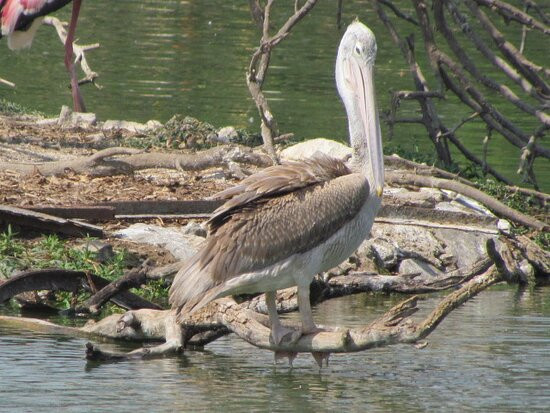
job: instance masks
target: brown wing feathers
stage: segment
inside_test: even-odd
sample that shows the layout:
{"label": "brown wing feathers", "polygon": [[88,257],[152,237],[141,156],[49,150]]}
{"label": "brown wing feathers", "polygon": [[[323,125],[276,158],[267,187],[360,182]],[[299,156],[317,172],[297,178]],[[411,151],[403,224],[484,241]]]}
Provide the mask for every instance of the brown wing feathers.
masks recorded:
{"label": "brown wing feathers", "polygon": [[323,155],[301,163],[293,162],[268,168],[243,180],[239,185],[219,193],[215,198],[228,200],[216,210],[209,222],[209,234],[205,247],[192,259],[192,263],[178,273],[171,288],[170,301],[174,307],[186,306],[186,310],[199,303],[209,290],[240,274],[259,270],[297,253],[304,252],[327,239],[342,225],[353,217],[359,210],[368,194],[368,184],[363,176],[351,173],[342,161]]}

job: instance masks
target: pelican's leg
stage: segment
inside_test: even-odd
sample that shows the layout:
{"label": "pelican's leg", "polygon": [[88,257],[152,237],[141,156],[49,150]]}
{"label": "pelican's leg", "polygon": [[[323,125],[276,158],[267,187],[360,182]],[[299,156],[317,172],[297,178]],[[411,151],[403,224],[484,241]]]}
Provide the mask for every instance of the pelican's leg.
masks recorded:
{"label": "pelican's leg", "polygon": [[291,333],[291,342],[295,342],[301,336],[300,332],[293,329],[288,328],[284,327],[281,323],[277,312],[276,299],[276,291],[265,292],[265,300],[269,316],[271,327],[271,337],[275,345],[279,345],[285,336]]}
{"label": "pelican's leg", "polygon": [[73,110],[77,112],[85,112],[86,110],[82,96],[80,92],[76,70],[73,59],[73,45],[76,29],[77,22],[81,4],[81,0],[74,0],[73,3],[72,14],[70,23],[65,43],[65,66],[70,75],[71,81],[71,88],[73,100]]}
{"label": "pelican's leg", "polygon": [[[298,285],[298,302],[300,314],[302,322],[302,334],[311,334],[323,331],[323,329],[316,326],[313,319],[310,301],[310,285],[304,286]],[[324,352],[311,352],[320,369],[322,368],[323,360],[326,360],[327,367],[330,353]]]}
{"label": "pelican's leg", "polygon": [[298,303],[300,315],[302,323],[302,334],[307,334],[314,333],[320,331],[320,330],[315,324],[313,319],[310,301],[310,285],[298,285]]}

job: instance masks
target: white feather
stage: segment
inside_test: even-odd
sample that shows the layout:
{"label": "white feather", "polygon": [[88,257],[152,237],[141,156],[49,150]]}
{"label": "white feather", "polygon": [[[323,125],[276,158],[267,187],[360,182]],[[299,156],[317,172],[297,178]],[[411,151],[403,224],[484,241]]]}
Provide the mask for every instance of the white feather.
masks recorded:
{"label": "white feather", "polygon": [[38,29],[42,24],[44,17],[39,17],[34,20],[31,25],[27,30],[23,31],[18,30],[8,35],[8,47],[12,50],[19,50],[25,48],[30,48],[35,35]]}

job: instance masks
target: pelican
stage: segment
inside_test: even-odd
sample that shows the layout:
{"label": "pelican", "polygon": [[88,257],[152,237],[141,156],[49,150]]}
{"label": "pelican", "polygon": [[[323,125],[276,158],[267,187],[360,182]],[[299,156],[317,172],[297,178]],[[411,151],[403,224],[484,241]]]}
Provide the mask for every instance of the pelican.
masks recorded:
{"label": "pelican", "polygon": [[[267,168],[246,178],[238,185],[215,195],[226,202],[213,213],[208,222],[209,229],[204,247],[193,256],[177,274],[171,287],[169,299],[180,323],[184,323],[186,317],[212,301],[225,296],[247,293],[264,293],[271,326],[271,340],[277,346],[283,341],[295,342],[303,335],[319,332],[312,317],[310,301],[310,283],[315,275],[333,268],[348,258],[368,235],[381,203],[384,181],[384,173],[381,134],[374,90],[373,71],[377,48],[374,33],[361,22],[355,21],[347,29],[338,48],[335,76],[338,90],[347,112],[350,138],[353,154],[348,166],[341,160],[317,153],[313,158],[300,162],[289,162]],[[279,320],[276,305],[276,291],[296,285],[301,323],[301,332],[284,327]]]}

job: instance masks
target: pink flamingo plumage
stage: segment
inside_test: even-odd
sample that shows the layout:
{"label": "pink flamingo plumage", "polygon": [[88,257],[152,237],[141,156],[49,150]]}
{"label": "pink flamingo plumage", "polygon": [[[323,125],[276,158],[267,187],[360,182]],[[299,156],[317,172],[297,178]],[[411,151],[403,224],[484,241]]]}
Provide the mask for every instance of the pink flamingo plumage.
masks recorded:
{"label": "pink flamingo plumage", "polygon": [[[18,49],[26,47],[30,47],[33,38],[41,22],[43,16],[55,11],[72,1],[70,0],[0,0],[0,37],[5,36],[8,38],[8,47],[11,49]],[[65,65],[70,75],[74,110],[78,112],[82,112],[86,111],[84,103],[79,87],[73,60],[73,45],[78,17],[82,0],[73,0],[72,14],[65,44]]]}

